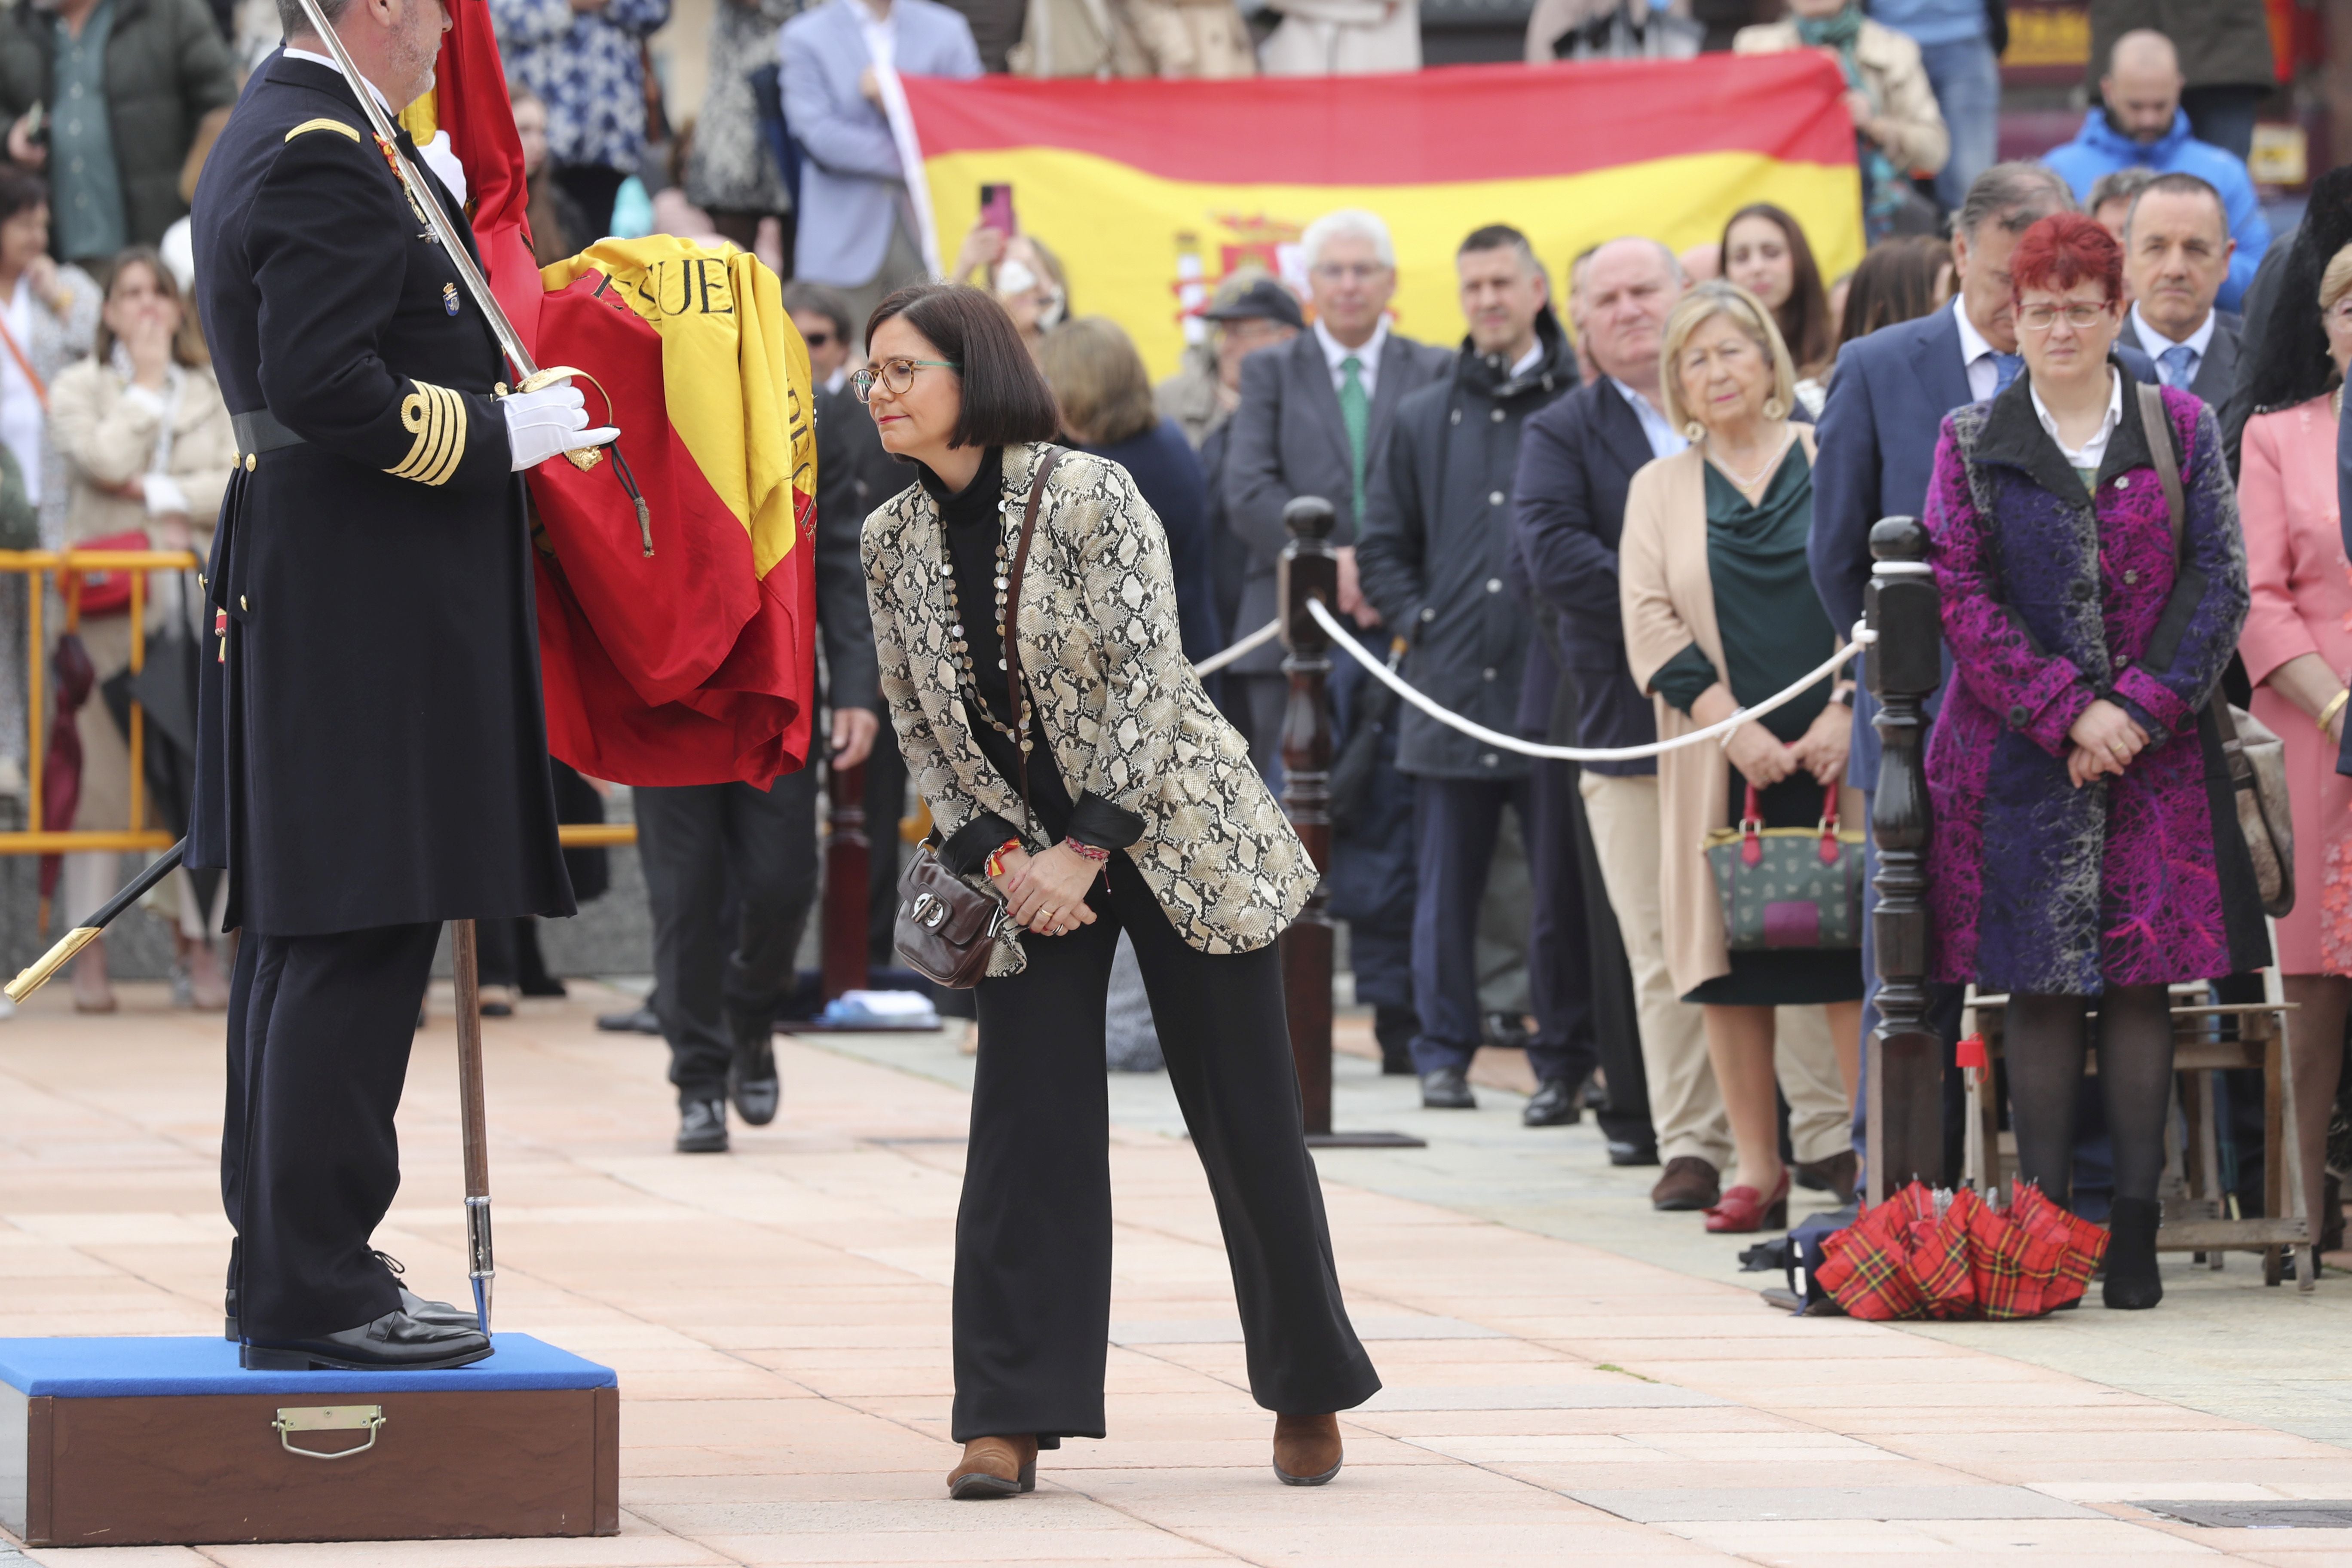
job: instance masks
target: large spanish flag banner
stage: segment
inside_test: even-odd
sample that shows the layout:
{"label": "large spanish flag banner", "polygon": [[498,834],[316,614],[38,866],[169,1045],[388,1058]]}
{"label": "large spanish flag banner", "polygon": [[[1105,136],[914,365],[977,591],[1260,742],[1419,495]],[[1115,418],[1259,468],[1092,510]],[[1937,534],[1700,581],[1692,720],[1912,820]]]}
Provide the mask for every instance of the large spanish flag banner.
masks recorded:
{"label": "large spanish flag banner", "polygon": [[1718,238],[1728,214],[1749,201],[1776,202],[1800,219],[1829,279],[1856,264],[1864,249],[1858,173],[1842,75],[1825,55],[1795,53],[1767,57],[1706,56],[1691,60],[1435,68],[1403,75],[1201,82],[905,79],[941,256],[950,256],[977,215],[982,184],[1011,184],[1019,224],[1065,261],[1074,313],[1108,315],[1128,328],[1157,375],[1174,371],[1186,341],[1186,319],[1227,269],[1254,259],[1304,285],[1296,243],[1307,222],[1334,207],[1361,206],[1381,214],[1393,234],[1399,258],[1398,330],[1448,343],[1463,331],[1452,258],[1461,238],[1481,225],[1504,221],[1527,231],[1557,284],[1576,254],[1610,237],[1641,233],[1678,249]]}

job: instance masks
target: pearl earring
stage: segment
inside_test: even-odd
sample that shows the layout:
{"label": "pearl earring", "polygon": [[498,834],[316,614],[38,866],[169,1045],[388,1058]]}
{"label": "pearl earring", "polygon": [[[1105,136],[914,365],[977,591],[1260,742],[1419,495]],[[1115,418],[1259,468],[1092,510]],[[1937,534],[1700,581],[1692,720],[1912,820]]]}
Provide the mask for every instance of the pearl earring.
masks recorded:
{"label": "pearl earring", "polygon": [[1703,439],[1706,434],[1706,426],[1699,420],[1692,419],[1683,426],[1683,433],[1688,440],[1695,443]]}
{"label": "pearl earring", "polygon": [[1761,411],[1766,418],[1775,420],[1784,418],[1789,412],[1788,405],[1776,395],[1767,399],[1762,405]]}

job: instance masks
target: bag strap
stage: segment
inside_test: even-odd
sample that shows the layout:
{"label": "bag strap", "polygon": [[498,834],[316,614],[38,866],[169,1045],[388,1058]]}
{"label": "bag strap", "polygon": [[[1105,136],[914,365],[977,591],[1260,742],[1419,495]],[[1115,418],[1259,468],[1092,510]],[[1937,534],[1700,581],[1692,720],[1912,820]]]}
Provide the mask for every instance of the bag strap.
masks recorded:
{"label": "bag strap", "polygon": [[0,346],[4,346],[32,389],[39,405],[46,414],[49,405],[48,389],[6,326],[5,319],[0,319]]}
{"label": "bag strap", "polygon": [[[2136,389],[2151,458],[2166,499],[2170,531],[2177,563],[2185,546],[2185,494],[2168,418],[2165,411],[2160,389],[2153,384],[2138,383]],[[2219,739],[2234,778],[2243,781],[2252,777],[2251,764],[2245,761],[2229,702],[2209,698],[2205,707],[2214,719]]]}
{"label": "bag strap", "polygon": [[1051,444],[1043,444],[1032,480],[1008,579],[1003,645],[1014,724],[1016,752],[1024,824],[1034,827],[1028,776],[1029,729],[1025,689],[1018,651],[1018,615],[1024,575],[1045,486],[1050,475],[1068,449]]}

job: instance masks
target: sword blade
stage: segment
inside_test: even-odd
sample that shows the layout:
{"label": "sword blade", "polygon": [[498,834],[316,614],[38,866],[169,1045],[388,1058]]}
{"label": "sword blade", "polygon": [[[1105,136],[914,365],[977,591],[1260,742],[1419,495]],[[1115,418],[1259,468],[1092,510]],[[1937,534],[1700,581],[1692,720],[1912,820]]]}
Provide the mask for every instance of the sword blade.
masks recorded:
{"label": "sword blade", "polygon": [[399,152],[396,130],[375,97],[374,90],[358,68],[316,0],[299,0],[305,16],[331,54],[373,130],[398,165],[404,179],[421,198],[417,204],[477,307],[482,310],[521,384],[538,377],[540,369],[489,288],[448,216],[422,176]]}

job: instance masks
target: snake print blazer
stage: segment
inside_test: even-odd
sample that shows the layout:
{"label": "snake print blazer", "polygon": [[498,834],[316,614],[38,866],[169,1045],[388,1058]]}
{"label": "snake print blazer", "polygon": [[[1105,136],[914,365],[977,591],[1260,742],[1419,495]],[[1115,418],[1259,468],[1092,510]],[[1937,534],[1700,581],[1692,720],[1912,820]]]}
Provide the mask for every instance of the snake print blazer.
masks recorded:
{"label": "snake print blazer", "polygon": [[[1072,451],[1047,479],[1024,578],[1017,630],[1021,664],[1054,756],[1073,798],[1089,793],[1143,818],[1144,835],[1127,850],[1175,929],[1192,947],[1212,954],[1251,951],[1271,942],[1306,904],[1318,873],[1249,758],[1246,744],[1208,700],[1181,648],[1173,575],[1161,524],[1119,465]],[[884,694],[910,773],[943,841],[983,812],[1024,822],[1018,794],[993,768],[971,734],[961,700],[945,590],[950,563],[939,509],[918,483],[868,516],[861,539]],[[1001,517],[1011,553],[1041,448],[1019,444],[1003,449]],[[990,975],[1018,973],[1026,962],[1010,928],[991,960]]]}

